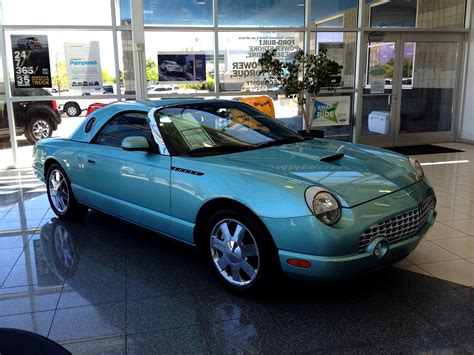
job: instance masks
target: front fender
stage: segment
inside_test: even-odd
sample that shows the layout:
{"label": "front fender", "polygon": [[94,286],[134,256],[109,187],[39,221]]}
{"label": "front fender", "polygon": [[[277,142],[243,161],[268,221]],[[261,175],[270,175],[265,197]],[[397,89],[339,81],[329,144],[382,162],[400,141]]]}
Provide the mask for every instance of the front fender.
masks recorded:
{"label": "front fender", "polygon": [[[171,205],[173,217],[193,223],[195,222],[198,211],[208,201],[219,198],[227,198],[238,202],[254,212],[258,217],[279,218],[285,218],[289,216],[299,217],[312,215],[305,201],[305,191],[308,186],[300,181],[265,172],[260,172],[240,167],[231,167],[207,163],[199,164],[190,160],[182,159],[173,157],[173,166],[183,169],[171,171]],[[182,172],[184,170],[200,173],[196,174]]]}

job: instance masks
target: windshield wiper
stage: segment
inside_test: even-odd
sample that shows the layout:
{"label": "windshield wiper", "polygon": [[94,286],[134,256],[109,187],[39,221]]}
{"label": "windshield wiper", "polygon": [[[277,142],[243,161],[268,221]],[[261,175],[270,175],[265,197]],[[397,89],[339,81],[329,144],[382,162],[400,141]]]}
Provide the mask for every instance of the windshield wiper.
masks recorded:
{"label": "windshield wiper", "polygon": [[254,146],[247,146],[230,145],[226,146],[220,146],[202,147],[194,148],[187,152],[188,155],[193,155],[197,154],[210,152],[215,153],[229,153],[238,152],[255,149],[258,147]]}
{"label": "windshield wiper", "polygon": [[268,147],[272,146],[276,146],[286,144],[296,143],[304,141],[304,139],[296,137],[291,137],[287,138],[283,138],[271,141],[264,143],[258,145],[258,148]]}

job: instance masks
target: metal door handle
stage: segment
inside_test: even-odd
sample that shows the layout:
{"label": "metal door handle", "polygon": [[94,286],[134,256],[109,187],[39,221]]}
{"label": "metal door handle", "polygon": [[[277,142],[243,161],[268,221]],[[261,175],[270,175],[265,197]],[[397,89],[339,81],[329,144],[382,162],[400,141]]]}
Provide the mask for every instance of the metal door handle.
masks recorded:
{"label": "metal door handle", "polygon": [[388,105],[391,106],[392,102],[392,96],[390,93],[388,96]]}

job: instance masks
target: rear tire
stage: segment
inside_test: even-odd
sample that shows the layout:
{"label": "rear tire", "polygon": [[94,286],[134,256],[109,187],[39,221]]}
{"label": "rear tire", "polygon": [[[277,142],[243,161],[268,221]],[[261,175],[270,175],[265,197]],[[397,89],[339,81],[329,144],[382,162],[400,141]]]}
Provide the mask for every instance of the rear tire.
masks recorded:
{"label": "rear tire", "polygon": [[76,117],[80,115],[82,111],[81,110],[78,104],[74,102],[67,102],[64,107],[64,111],[68,117]]}
{"label": "rear tire", "polygon": [[207,256],[211,269],[216,277],[225,287],[233,292],[243,295],[253,294],[260,290],[276,276],[280,276],[280,269],[277,263],[277,252],[269,234],[260,224],[256,217],[243,210],[226,209],[214,213],[209,220],[205,229],[204,240],[202,247]]}
{"label": "rear tire", "polygon": [[76,200],[72,191],[70,182],[65,172],[60,165],[55,163],[50,166],[46,175],[47,193],[51,208],[58,217],[65,219],[74,219],[82,216],[87,212],[88,208],[80,203]]}

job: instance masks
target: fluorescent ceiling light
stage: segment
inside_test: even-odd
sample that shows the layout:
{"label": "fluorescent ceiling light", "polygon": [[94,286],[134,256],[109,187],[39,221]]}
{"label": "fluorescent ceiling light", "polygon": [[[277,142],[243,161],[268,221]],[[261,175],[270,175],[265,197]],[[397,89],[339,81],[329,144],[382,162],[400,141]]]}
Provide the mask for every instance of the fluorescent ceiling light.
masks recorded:
{"label": "fluorescent ceiling light", "polygon": [[468,163],[471,161],[467,160],[456,160],[452,161],[445,161],[435,162],[431,162],[419,163],[423,166],[434,165],[440,165],[457,164]]}

